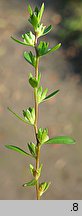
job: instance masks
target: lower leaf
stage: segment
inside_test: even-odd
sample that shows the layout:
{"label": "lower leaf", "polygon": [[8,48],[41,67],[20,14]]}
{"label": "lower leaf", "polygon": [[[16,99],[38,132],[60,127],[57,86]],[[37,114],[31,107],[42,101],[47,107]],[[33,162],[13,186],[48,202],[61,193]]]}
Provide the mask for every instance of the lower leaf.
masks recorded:
{"label": "lower leaf", "polygon": [[23,183],[23,187],[30,186],[35,186],[37,184],[37,180],[34,179],[32,180],[31,181],[24,184]]}
{"label": "lower leaf", "polygon": [[31,155],[20,148],[16,146],[10,145],[5,145],[5,147],[9,149],[17,152],[22,154],[26,156],[31,156]]}
{"label": "lower leaf", "polygon": [[11,109],[8,107],[7,109],[16,117],[25,123],[27,123],[27,121],[21,117]]}
{"label": "lower leaf", "polygon": [[45,142],[44,144],[75,144],[75,140],[70,137],[66,136],[57,136],[55,137],[50,139]]}

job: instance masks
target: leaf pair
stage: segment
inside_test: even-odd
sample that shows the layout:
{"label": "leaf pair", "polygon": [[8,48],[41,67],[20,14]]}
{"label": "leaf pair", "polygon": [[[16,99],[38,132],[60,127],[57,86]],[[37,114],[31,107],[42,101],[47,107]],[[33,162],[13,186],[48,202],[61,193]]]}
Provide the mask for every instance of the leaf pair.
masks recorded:
{"label": "leaf pair", "polygon": [[28,124],[34,125],[35,119],[35,109],[30,107],[28,109],[27,108],[25,112],[23,109],[23,115]]}
{"label": "leaf pair", "polygon": [[49,45],[50,44],[42,41],[41,40],[37,48],[38,54],[38,56],[42,56],[53,52],[60,48],[61,44],[62,43],[60,43],[53,47],[49,49],[48,47]]}
{"label": "leaf pair", "polygon": [[37,183],[37,181],[40,176],[42,168],[42,163],[40,166],[38,170],[37,169],[37,173],[33,166],[34,165],[30,164],[30,170],[32,174],[35,178],[30,181],[23,184],[24,187],[29,186],[35,186]]}
{"label": "leaf pair", "polygon": [[[45,182],[41,182],[43,183],[39,184],[39,189],[38,190],[39,196],[42,196],[43,193],[46,192],[49,187],[51,183],[49,182],[50,183]],[[36,179],[32,179],[31,181],[24,184],[23,185],[24,187],[29,186],[35,186],[37,184],[37,180]]]}

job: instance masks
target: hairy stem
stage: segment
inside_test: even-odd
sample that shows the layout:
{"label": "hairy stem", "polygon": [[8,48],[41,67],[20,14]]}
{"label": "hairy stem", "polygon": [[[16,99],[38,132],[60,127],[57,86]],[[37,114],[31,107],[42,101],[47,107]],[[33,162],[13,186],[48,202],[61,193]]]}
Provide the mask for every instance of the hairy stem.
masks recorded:
{"label": "hairy stem", "polygon": [[[37,172],[39,167],[40,153],[40,148],[39,143],[37,138],[38,130],[38,108],[37,93],[37,88],[34,89],[34,93],[35,107],[35,122],[34,126],[36,139],[37,143],[37,148],[36,163],[36,174]],[[37,52],[37,35],[35,35],[35,45],[36,57],[36,61],[35,74],[35,78],[38,79],[38,72],[39,62],[39,58]],[[37,179],[36,190],[36,197],[38,201],[40,198],[38,190],[38,185],[39,183]]]}

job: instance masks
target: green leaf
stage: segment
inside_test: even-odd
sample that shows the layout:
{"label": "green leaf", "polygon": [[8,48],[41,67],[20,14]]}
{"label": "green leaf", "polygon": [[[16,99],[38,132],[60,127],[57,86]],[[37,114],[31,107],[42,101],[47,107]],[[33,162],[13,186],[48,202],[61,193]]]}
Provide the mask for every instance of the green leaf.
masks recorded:
{"label": "green leaf", "polygon": [[55,51],[60,48],[61,44],[61,43],[58,44],[52,48],[48,48],[49,45],[50,44],[42,41],[41,40],[37,48],[38,54],[40,56],[47,55],[45,54],[51,53]]}
{"label": "green leaf", "polygon": [[41,78],[41,73],[38,73],[38,85],[39,85]]}
{"label": "green leaf", "polygon": [[23,185],[24,187],[29,186],[35,186],[37,184],[37,180],[34,179],[32,180],[31,181],[24,184]]}
{"label": "green leaf", "polygon": [[42,93],[42,86],[40,86],[37,91],[37,99],[38,103],[41,103],[46,97],[47,91],[48,93],[48,88],[46,88]]}
{"label": "green leaf", "polygon": [[42,102],[45,98],[48,91],[48,88],[46,88],[43,92],[41,96],[41,100]]}
{"label": "green leaf", "polygon": [[40,42],[37,48],[38,54],[40,56],[41,56],[45,55],[48,51],[48,49],[49,43],[43,42],[45,41],[40,41]]}
{"label": "green leaf", "polygon": [[41,145],[44,144],[48,139],[49,141],[48,130],[46,127],[45,129],[39,128],[38,131],[37,137],[39,141],[39,142]]}
{"label": "green leaf", "polygon": [[75,140],[70,137],[66,136],[57,136],[55,137],[50,139],[45,142],[44,144],[75,144]]}
{"label": "green leaf", "polygon": [[52,182],[46,183],[48,182],[41,182],[43,183],[39,184],[39,194],[41,197],[43,193],[46,192],[46,191],[49,187],[51,183]]}
{"label": "green leaf", "polygon": [[28,146],[29,150],[32,155],[32,156],[36,158],[36,145],[33,143],[29,143]]}
{"label": "green leaf", "polygon": [[16,113],[13,111],[8,107],[7,109],[19,119],[25,123],[27,123],[27,121],[21,117]]}
{"label": "green leaf", "polygon": [[23,114],[25,119],[27,122],[28,123],[32,125],[34,125],[35,119],[35,109],[30,107],[28,109],[24,110],[23,109]]}
{"label": "green leaf", "polygon": [[33,176],[34,174],[34,168],[32,164],[30,164],[30,171]]}
{"label": "green leaf", "polygon": [[42,35],[43,36],[47,34],[52,30],[52,26],[50,25],[46,28],[45,29]]}
{"label": "green leaf", "polygon": [[32,25],[35,31],[36,31],[37,28],[39,24],[38,12],[34,11],[28,20]]}
{"label": "green leaf", "polygon": [[59,89],[55,91],[49,95],[44,99],[44,101],[50,98],[51,98],[59,92],[60,90]]}
{"label": "green leaf", "polygon": [[28,11],[30,15],[31,16],[33,12],[31,7],[29,3],[28,6]]}
{"label": "green leaf", "polygon": [[36,78],[32,76],[32,74],[30,72],[29,82],[32,87],[35,88],[38,86],[38,80],[36,80]]}
{"label": "green leaf", "polygon": [[50,49],[47,50],[49,51],[45,54],[51,53],[57,50],[61,47],[61,43],[59,43],[59,44]]}
{"label": "green leaf", "polygon": [[16,146],[10,145],[5,145],[5,147],[9,149],[17,152],[26,156],[31,156],[31,155],[20,148]]}
{"label": "green leaf", "polygon": [[36,67],[36,57],[32,54],[31,50],[30,53],[27,53],[25,50],[24,55],[24,57],[26,60],[27,61],[34,67]]}
{"label": "green leaf", "polygon": [[38,170],[39,176],[40,176],[42,170],[43,164],[41,164]]}
{"label": "green leaf", "polygon": [[41,101],[42,90],[42,86],[40,86],[37,91],[37,102],[40,103]]}
{"label": "green leaf", "polygon": [[25,42],[19,41],[21,40],[15,39],[15,38],[11,36],[12,39],[16,42],[20,44],[28,46],[33,46],[31,45],[30,45]]}
{"label": "green leaf", "polygon": [[40,10],[38,15],[39,17],[39,21],[40,23],[44,10],[44,3],[43,3]]}
{"label": "green leaf", "polygon": [[42,36],[43,36],[44,31],[46,27],[47,26],[43,26],[43,24],[39,24],[36,29],[37,37],[38,38]]}
{"label": "green leaf", "polygon": [[35,35],[30,31],[24,34],[22,34],[22,38],[24,39],[24,43],[28,45],[29,46],[30,46],[34,47],[35,43]]}

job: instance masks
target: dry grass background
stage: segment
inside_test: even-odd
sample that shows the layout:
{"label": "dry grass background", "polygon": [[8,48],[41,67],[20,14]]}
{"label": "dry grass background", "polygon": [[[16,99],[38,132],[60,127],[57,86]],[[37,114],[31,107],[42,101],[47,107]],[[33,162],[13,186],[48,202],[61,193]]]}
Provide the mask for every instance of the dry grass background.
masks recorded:
{"label": "dry grass background", "polygon": [[[20,37],[20,33],[24,32],[27,29],[31,29],[27,22],[28,15],[25,2],[21,1],[11,1],[1,0],[0,3],[0,199],[16,199],[14,200],[23,199],[35,199],[35,190],[29,188],[25,189],[21,186],[24,182],[29,181],[31,177],[28,166],[30,162],[34,163],[34,162],[17,153],[5,149],[4,144],[10,144],[17,145],[24,148],[27,148],[27,142],[36,140],[33,134],[33,128],[25,125],[18,120],[7,111],[7,106],[11,107],[16,111],[21,114],[23,109],[33,105],[33,93],[28,83],[28,77],[29,71],[33,70],[29,64],[23,59],[22,54],[25,49],[25,47],[16,44],[10,39],[10,35],[14,35]],[[41,59],[40,70],[42,73],[42,83],[44,87],[48,87],[50,92],[58,88],[62,91],[53,99],[42,104],[40,107],[39,126],[48,127],[50,138],[54,135],[68,135],[74,137],[76,140],[76,145],[72,146],[58,145],[45,146],[42,148],[41,155],[41,160],[44,164],[42,174],[42,181],[51,181],[50,189],[45,193],[42,199],[82,199],[82,142],[81,144],[82,136],[82,89],[81,82],[79,85],[80,76],[75,75],[71,64],[67,60],[64,54],[63,47],[60,50],[53,54]],[[57,28],[55,17],[59,17],[56,11],[48,7],[46,8],[43,20],[46,25],[53,24],[56,32]],[[53,29],[52,33],[49,34],[46,40],[50,40],[50,45],[57,43]]]}

